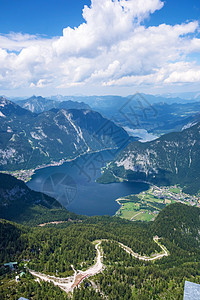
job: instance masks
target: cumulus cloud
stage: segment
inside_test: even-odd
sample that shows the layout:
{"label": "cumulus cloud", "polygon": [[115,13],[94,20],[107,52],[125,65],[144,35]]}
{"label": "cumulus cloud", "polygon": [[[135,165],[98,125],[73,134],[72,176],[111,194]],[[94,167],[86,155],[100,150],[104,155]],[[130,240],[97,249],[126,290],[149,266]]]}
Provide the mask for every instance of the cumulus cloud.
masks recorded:
{"label": "cumulus cloud", "polygon": [[108,87],[108,86],[149,85],[155,83],[162,86],[179,82],[200,82],[200,67],[197,62],[187,61],[191,53],[198,53],[200,49],[200,40],[196,34],[200,28],[197,21],[172,26],[165,24],[148,27],[143,26],[141,22],[151,14],[163,7],[163,2],[159,0],[92,0],[90,7],[85,6],[83,10],[83,17],[85,21],[79,27],[73,28],[68,27],[62,30],[64,35],[50,39],[39,36],[15,33],[0,36],[0,88],[28,87],[33,88],[44,88],[50,85],[54,88],[66,88],[74,86],[80,87],[84,85],[88,86],[93,85]]}
{"label": "cumulus cloud", "polygon": [[156,10],[161,8],[164,4],[158,0],[119,0],[121,1],[115,0],[114,1],[108,0],[92,0],[91,7],[85,6],[83,10],[83,18],[85,19],[85,23],[81,24],[78,28],[73,29],[69,27],[63,30],[63,36],[52,44],[58,55],[82,55],[86,57],[96,56],[102,53],[102,49],[106,50],[115,43],[127,38],[138,24],[139,20],[141,21],[145,17]]}
{"label": "cumulus cloud", "polygon": [[193,65],[195,64],[193,63],[187,63],[181,62],[171,65],[169,65],[170,70],[169,75],[165,80],[165,83],[187,83],[200,82],[200,66]]}

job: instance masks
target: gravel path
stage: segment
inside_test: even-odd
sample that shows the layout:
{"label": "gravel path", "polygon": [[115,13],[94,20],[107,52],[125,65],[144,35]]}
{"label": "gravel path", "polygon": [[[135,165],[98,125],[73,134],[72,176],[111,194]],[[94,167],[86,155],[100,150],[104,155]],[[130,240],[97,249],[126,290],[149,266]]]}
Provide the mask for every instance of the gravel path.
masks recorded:
{"label": "gravel path", "polygon": [[[109,240],[99,240],[94,242],[95,244],[95,248],[97,252],[96,261],[94,265],[89,268],[85,271],[75,270],[73,266],[72,264],[72,266],[73,272],[74,270],[74,275],[66,278],[61,278],[44,274],[31,270],[28,271],[34,276],[40,279],[45,281],[52,282],[54,285],[58,286],[63,290],[68,293],[73,291],[73,289],[77,286],[86,278],[94,275],[102,271],[104,267],[102,262],[103,260],[103,251],[101,247],[101,245],[102,241],[107,241]],[[169,254],[165,246],[161,245],[158,237],[154,237],[153,239],[155,243],[156,243],[161,247],[162,251],[162,253],[157,253],[151,257],[146,256],[142,256],[137,253],[133,252],[134,251],[130,248],[119,242],[118,241],[119,246],[134,257],[141,260],[147,261],[151,261],[155,260],[160,259],[165,256],[168,256]]]}

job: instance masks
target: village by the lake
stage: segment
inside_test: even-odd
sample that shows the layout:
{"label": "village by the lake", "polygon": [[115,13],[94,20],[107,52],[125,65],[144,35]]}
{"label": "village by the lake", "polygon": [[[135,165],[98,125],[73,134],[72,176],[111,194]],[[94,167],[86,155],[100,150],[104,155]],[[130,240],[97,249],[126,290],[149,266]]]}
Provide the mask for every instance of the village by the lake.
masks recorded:
{"label": "village by the lake", "polygon": [[172,186],[165,186],[159,187],[154,185],[148,190],[140,193],[136,195],[131,195],[124,197],[118,198],[116,201],[121,205],[120,209],[116,212],[116,216],[119,216],[126,219],[133,221],[154,221],[157,214],[166,206],[170,204],[178,202],[189,205],[194,206],[200,207],[200,195],[190,195],[183,192],[182,188],[176,185]]}

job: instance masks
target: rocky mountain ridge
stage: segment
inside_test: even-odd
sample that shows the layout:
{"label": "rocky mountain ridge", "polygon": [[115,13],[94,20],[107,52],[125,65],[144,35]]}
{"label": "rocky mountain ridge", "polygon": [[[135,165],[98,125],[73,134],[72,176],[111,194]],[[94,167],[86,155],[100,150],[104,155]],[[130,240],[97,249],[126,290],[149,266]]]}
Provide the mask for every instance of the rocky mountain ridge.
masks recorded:
{"label": "rocky mountain ridge", "polygon": [[99,113],[90,110],[80,109],[62,110],[54,109],[38,114],[33,113],[19,106],[4,98],[0,98],[0,170],[14,170],[34,168],[42,164],[48,164],[57,161],[74,158],[84,153],[103,150],[107,148],[119,148],[128,143],[129,137],[125,130],[119,127],[112,122],[102,117]]}
{"label": "rocky mountain ridge", "polygon": [[153,141],[145,143],[135,142],[130,143],[125,149],[121,151],[117,158],[112,162],[104,172],[101,179],[103,181],[109,176],[111,181],[114,181],[120,178],[131,181],[134,180],[138,180],[147,181],[151,183],[167,185],[170,184],[180,184],[187,193],[197,193],[200,189],[199,181],[200,179],[200,163],[199,159],[200,155],[200,123],[197,124],[186,129],[180,132],[166,134],[159,138]]}
{"label": "rocky mountain ridge", "polygon": [[39,96],[33,96],[27,99],[19,100],[15,101],[17,105],[21,106],[21,107],[29,110],[34,113],[42,113],[42,112],[50,110],[54,108],[57,109],[90,109],[89,105],[88,105],[83,102],[79,102],[70,100],[64,101],[58,101],[49,99]]}

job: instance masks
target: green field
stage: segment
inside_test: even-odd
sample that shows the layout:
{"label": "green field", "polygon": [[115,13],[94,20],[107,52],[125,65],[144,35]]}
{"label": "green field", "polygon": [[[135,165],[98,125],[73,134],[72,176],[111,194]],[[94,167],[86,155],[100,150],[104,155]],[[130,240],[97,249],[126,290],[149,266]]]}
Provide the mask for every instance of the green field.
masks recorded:
{"label": "green field", "polygon": [[169,191],[173,193],[179,194],[181,192],[180,188],[177,188],[173,187],[175,188],[170,188]]}
{"label": "green field", "polygon": [[116,200],[121,206],[116,215],[129,220],[136,221],[153,221],[159,212],[166,206],[175,202],[180,201],[184,202],[186,204],[190,205],[190,201],[194,201],[195,207],[198,203],[198,198],[194,196],[186,195],[188,194],[183,194],[181,188],[176,186],[164,187],[159,188],[153,185],[149,190],[136,195],[130,195],[123,198],[120,198]]}
{"label": "green field", "polygon": [[[154,191],[152,187],[149,190],[136,195],[130,195],[123,198],[121,198],[117,199],[117,201],[121,206],[121,207],[116,214],[116,215],[129,220],[136,221],[153,221],[157,215],[165,206],[175,202],[177,202],[172,199],[167,198],[167,194],[165,195],[166,197],[162,197],[160,198],[154,195]],[[172,193],[177,193],[181,191],[177,188],[173,187],[172,188],[168,190]]]}
{"label": "green field", "polygon": [[128,196],[117,200],[121,207],[116,214],[116,215],[129,220],[136,221],[140,220],[141,221],[149,221],[153,220],[159,211],[163,208],[164,208],[163,200],[160,199],[154,196],[149,192],[144,192],[137,195],[130,195]]}

